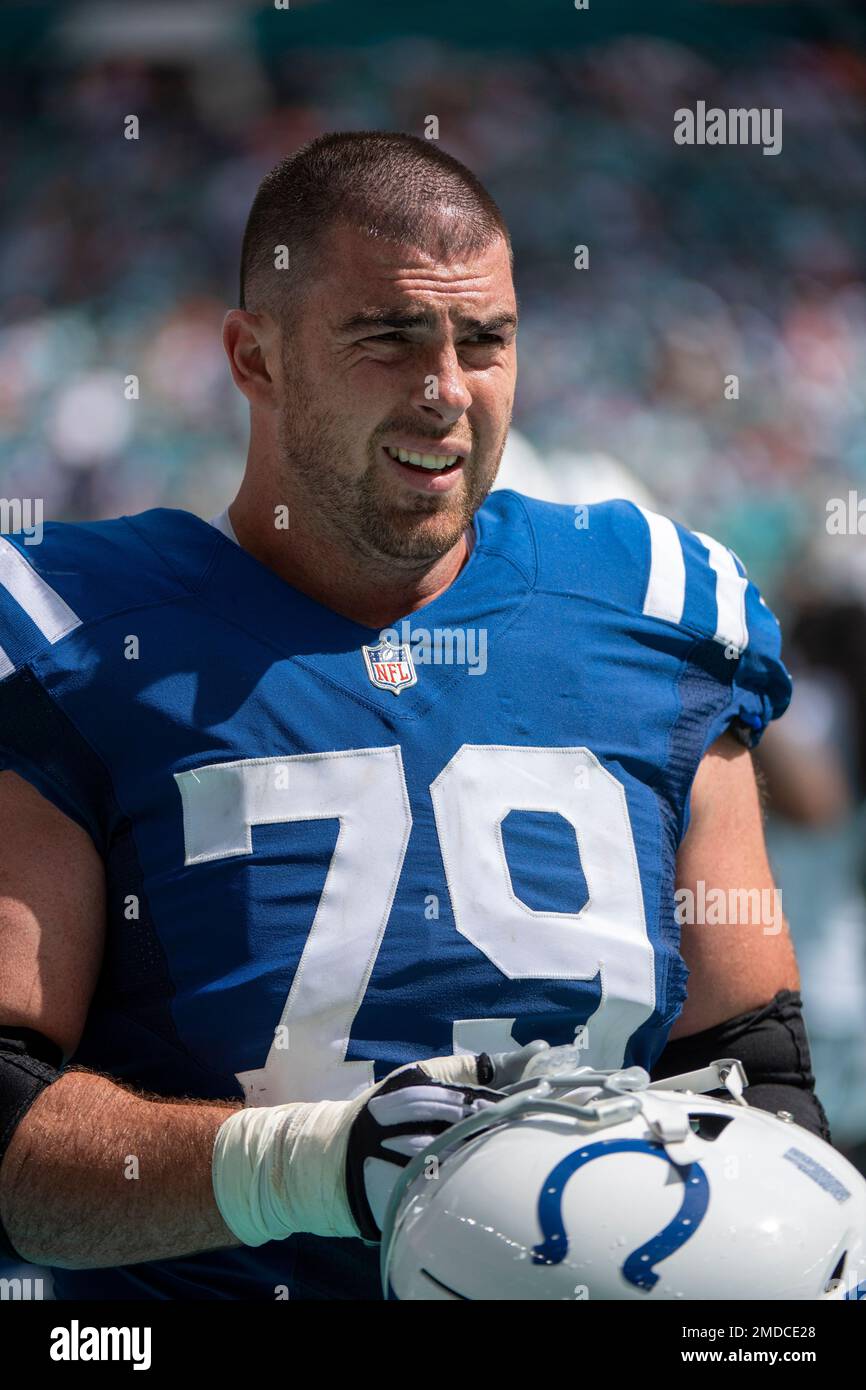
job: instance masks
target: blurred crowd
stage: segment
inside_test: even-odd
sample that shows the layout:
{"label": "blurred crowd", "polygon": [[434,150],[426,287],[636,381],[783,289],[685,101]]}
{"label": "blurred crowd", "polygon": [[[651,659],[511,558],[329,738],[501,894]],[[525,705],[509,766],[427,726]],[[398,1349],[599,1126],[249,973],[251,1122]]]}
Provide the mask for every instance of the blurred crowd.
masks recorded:
{"label": "blurred crowd", "polygon": [[[44,499],[46,518],[95,518],[167,504],[211,516],[229,502],[243,466],[247,407],[230,382],[219,339],[222,315],[237,299],[237,264],[244,221],[258,180],[281,156],[328,129],[394,129],[424,135],[426,118],[436,115],[442,146],[472,167],[499,201],[513,233],[521,314],[520,373],[509,481],[576,503],[600,489],[631,494],[735,547],[792,635],[788,661],[799,680],[785,745],[768,738],[765,762],[776,810],[769,834],[800,955],[819,1084],[837,1139],[853,1151],[866,1140],[866,1004],[863,803],[866,792],[865,683],[859,675],[866,595],[861,538],[827,535],[826,501],[866,487],[866,52],[782,38],[758,60],[697,49],[675,39],[631,35],[577,48],[485,53],[415,36],[345,49],[284,47],[263,55],[243,30],[207,49],[143,54],[119,42],[85,45],[6,69],[0,105],[8,116],[0,153],[8,209],[0,256],[0,492]],[[783,152],[766,157],[759,147],[676,146],[673,111],[699,100],[710,106],[782,108]],[[793,790],[784,773],[803,758],[803,773]],[[123,138],[128,115],[138,118],[138,139]],[[137,376],[140,398],[129,400],[123,383]],[[578,246],[588,248],[588,268],[574,268]]]}
{"label": "blurred crowd", "polygon": [[[668,511],[714,530],[742,554],[763,585],[773,587],[823,522],[825,500],[866,480],[866,289],[863,278],[866,225],[866,59],[789,40],[753,66],[722,64],[670,40],[628,37],[586,49],[488,57],[413,38],[360,49],[273,54],[267,70],[240,59],[234,81],[181,62],[144,62],[123,55],[18,74],[28,116],[2,142],[3,181],[11,211],[0,253],[0,472],[6,489],[44,496],[48,515],[94,516],[166,503],[205,510],[222,502],[240,467],[246,408],[228,383],[218,332],[225,308],[236,302],[237,259],[244,219],[259,178],[279,157],[326,128],[387,128],[423,133],[425,117],[436,114],[442,144],[477,172],[500,201],[513,232],[522,315],[520,380],[515,421],[543,454],[600,451],[624,463]],[[709,105],[783,108],[783,153],[765,157],[757,147],[680,147],[673,142],[673,111],[701,98]],[[124,400],[123,380],[138,375],[140,400]],[[574,269],[574,247],[588,247],[589,269]],[[123,138],[128,113],[138,116],[139,139]],[[739,399],[725,398],[724,379],[738,377]]]}

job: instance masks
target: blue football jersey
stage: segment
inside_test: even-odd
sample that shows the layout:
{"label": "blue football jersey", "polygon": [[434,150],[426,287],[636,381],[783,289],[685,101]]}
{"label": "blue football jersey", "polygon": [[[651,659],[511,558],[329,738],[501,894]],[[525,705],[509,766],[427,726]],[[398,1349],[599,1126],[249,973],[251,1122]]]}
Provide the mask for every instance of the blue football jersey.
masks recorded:
{"label": "blue football jersey", "polygon": [[[336,614],[294,589],[206,520],[169,508],[87,525],[48,524],[38,546],[21,535],[0,538],[0,766],[13,769],[89,832],[106,865],[108,919],[104,963],[75,1062],[165,1096],[238,1097],[253,1105],[353,1096],[400,1064],[454,1051],[500,1051],[541,1037],[556,1045],[578,1040],[588,1065],[655,1064],[687,993],[674,910],[675,855],[688,824],[690,789],[703,752],[730,725],[752,744],[791,697],[777,622],[729,549],[625,500],[572,509],[497,491],[476,515],[474,550],[447,591],[383,635]],[[377,1252],[361,1243],[302,1236],[265,1245],[101,1271],[55,1271],[60,1298],[378,1298]]]}

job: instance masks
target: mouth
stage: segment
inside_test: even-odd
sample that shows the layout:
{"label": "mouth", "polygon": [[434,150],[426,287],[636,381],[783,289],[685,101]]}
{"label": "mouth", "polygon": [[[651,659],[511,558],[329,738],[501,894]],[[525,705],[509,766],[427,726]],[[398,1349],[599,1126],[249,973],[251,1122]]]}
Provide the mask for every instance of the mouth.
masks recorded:
{"label": "mouth", "polygon": [[455,466],[463,457],[459,454],[420,453],[390,446],[384,446],[386,452],[393,459],[413,468],[419,468],[425,471],[443,472]]}
{"label": "mouth", "polygon": [[423,453],[394,446],[379,446],[381,454],[389,467],[414,489],[427,492],[446,492],[455,486],[463,470],[465,456],[459,453]]}

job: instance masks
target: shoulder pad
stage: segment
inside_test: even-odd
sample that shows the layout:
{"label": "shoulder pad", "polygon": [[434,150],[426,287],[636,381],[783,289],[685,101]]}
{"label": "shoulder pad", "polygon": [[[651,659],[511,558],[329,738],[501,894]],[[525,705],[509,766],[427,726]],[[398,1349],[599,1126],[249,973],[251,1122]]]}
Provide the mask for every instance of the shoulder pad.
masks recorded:
{"label": "shoulder pad", "polygon": [[[47,522],[37,544],[21,533],[0,537],[0,681],[78,629],[125,610],[161,603],[191,587],[204,568],[202,548],[209,557],[221,539],[215,529],[211,538],[188,513],[159,508],[138,516],[85,524]],[[177,568],[172,568],[164,557],[163,548],[178,555]],[[172,527],[179,531],[172,546]],[[154,535],[163,543],[157,548]]]}

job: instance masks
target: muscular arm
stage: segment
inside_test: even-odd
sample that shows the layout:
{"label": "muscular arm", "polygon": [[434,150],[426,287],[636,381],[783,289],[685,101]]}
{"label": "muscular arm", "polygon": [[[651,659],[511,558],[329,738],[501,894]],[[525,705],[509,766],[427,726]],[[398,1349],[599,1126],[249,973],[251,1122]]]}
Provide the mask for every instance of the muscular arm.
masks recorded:
{"label": "muscular arm", "polygon": [[[750,752],[730,734],[725,734],[713,745],[702,760],[692,791],[690,824],[677,858],[677,889],[687,888],[697,895],[700,880],[707,890],[721,888],[726,895],[758,889],[772,894],[775,886],[766,853],[760,801]],[[681,952],[691,972],[685,1006],[670,1034],[671,1040],[702,1031],[770,1001],[778,990],[799,989],[799,975],[787,925],[783,920],[778,923],[749,921],[726,925],[684,924],[681,929]]]}
{"label": "muscular arm", "polygon": [[[239,1244],[222,1220],[212,1193],[211,1158],[216,1130],[240,1105],[233,1102],[174,1101],[140,1095],[97,1074],[72,1070],[42,1091],[19,1124],[0,1166],[0,1215],[14,1247],[28,1261],[72,1268],[98,1267],[171,1257]],[[103,865],[88,835],[12,772],[3,772],[0,783],[0,1024],[38,1030],[71,1056],[80,1037],[99,970],[103,946],[105,902]]]}

